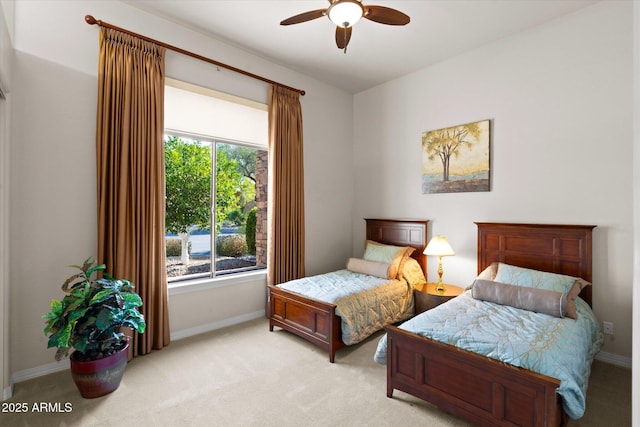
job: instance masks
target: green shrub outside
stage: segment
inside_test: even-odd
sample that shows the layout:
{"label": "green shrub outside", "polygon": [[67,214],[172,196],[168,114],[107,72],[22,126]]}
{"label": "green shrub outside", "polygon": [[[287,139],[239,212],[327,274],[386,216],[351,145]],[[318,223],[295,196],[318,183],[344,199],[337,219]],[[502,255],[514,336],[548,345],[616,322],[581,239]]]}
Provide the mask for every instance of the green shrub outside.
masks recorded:
{"label": "green shrub outside", "polygon": [[247,216],[245,229],[246,231],[246,242],[248,253],[252,255],[256,255],[256,234],[257,212],[257,208],[253,207],[249,212]]}
{"label": "green shrub outside", "polygon": [[166,255],[167,257],[176,256],[180,256],[181,254],[181,240],[179,239],[166,239]]}
{"label": "green shrub outside", "polygon": [[[181,256],[182,243],[181,239],[177,238],[166,239],[166,256],[169,257],[177,256]],[[188,251],[191,252],[191,242],[188,242]]]}
{"label": "green shrub outside", "polygon": [[218,256],[241,257],[247,253],[247,244],[244,235],[235,234],[233,235],[219,236],[216,242],[216,252]]}

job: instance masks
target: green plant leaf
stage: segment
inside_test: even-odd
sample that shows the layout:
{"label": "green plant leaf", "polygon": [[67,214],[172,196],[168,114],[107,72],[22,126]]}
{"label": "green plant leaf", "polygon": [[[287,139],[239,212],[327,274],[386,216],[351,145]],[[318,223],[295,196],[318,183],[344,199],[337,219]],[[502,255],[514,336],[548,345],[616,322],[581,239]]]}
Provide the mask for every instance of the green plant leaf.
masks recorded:
{"label": "green plant leaf", "polygon": [[77,280],[81,278],[84,279],[85,277],[83,273],[80,273],[73,275],[66,279],[64,283],[62,284],[61,288],[64,292],[68,292],[73,283]]}
{"label": "green plant leaf", "polygon": [[45,319],[51,320],[59,318],[62,314],[64,310],[62,301],[54,299],[52,299],[50,303],[50,312],[46,313],[43,317]]}
{"label": "green plant leaf", "polygon": [[95,273],[97,271],[103,270],[107,267],[106,266],[105,264],[99,264],[101,265],[97,265],[88,269],[85,274],[89,277]]}
{"label": "green plant leaf", "polygon": [[120,309],[124,309],[125,308],[123,296],[119,293],[116,293],[115,296],[116,303],[117,305]]}
{"label": "green plant leaf", "polygon": [[[82,313],[82,316],[86,311],[86,304],[84,298],[80,299],[69,299],[63,314],[65,316],[71,317],[74,311],[78,312],[78,311]],[[73,315],[76,320],[80,316]]]}
{"label": "green plant leaf", "polygon": [[101,279],[97,279],[95,282],[99,284],[101,288],[113,290],[118,290],[118,281],[114,279],[102,278]]}
{"label": "green plant leaf", "polygon": [[84,353],[87,349],[88,345],[88,337],[85,335],[81,335],[77,337],[77,338],[73,343],[73,347],[80,352]]}
{"label": "green plant leaf", "polygon": [[124,322],[123,321],[123,326],[127,326],[133,328],[139,333],[143,333],[146,328],[146,324],[143,315],[136,309],[130,309],[126,311],[126,318]]}
{"label": "green plant leaf", "polygon": [[58,319],[50,319],[46,324],[44,331],[45,334],[52,334],[58,331],[60,329],[56,327],[55,327],[57,323]]}
{"label": "green plant leaf", "polygon": [[47,348],[55,347],[59,347],[58,339],[59,335],[59,331],[56,331],[56,332],[52,334],[49,336]]}
{"label": "green plant leaf", "polygon": [[58,361],[59,361],[68,355],[69,347],[60,347],[56,352],[55,356],[55,360]]}
{"label": "green plant leaf", "polygon": [[85,282],[82,282],[83,287],[74,287],[71,291],[71,295],[77,298],[79,298],[84,299],[89,293],[91,288],[89,282],[87,281],[83,281]]}
{"label": "green plant leaf", "polygon": [[101,303],[108,300],[109,299],[113,296],[113,290],[111,289],[106,289],[96,293],[91,299],[88,304],[91,305],[95,305],[99,303]]}
{"label": "green plant leaf", "polygon": [[80,267],[82,271],[86,273],[87,271],[94,263],[95,262],[92,257],[88,257],[83,263],[82,267]]}
{"label": "green plant leaf", "polygon": [[82,319],[78,319],[78,323],[76,325],[76,329],[80,332],[82,332],[88,329],[91,325],[95,324],[96,318],[96,316],[88,316]]}
{"label": "green plant leaf", "polygon": [[134,291],[135,287],[135,285],[131,282],[127,280],[121,280],[121,290],[124,292],[130,293]]}
{"label": "green plant leaf", "polygon": [[69,313],[68,318],[68,322],[73,322],[77,321],[83,317],[90,309],[90,307],[79,307],[73,311]]}
{"label": "green plant leaf", "polygon": [[113,317],[111,310],[107,309],[102,309],[98,315],[96,319],[96,327],[100,330],[102,331],[108,328],[111,324]]}
{"label": "green plant leaf", "polygon": [[138,307],[143,305],[142,300],[140,296],[138,294],[134,293],[125,293],[121,295],[124,300],[127,308],[134,307]]}
{"label": "green plant leaf", "polygon": [[76,322],[74,320],[73,322],[69,322],[65,327],[65,328],[60,331],[60,335],[58,336],[57,341],[59,347],[68,347],[69,343],[69,339],[70,339],[73,328]]}

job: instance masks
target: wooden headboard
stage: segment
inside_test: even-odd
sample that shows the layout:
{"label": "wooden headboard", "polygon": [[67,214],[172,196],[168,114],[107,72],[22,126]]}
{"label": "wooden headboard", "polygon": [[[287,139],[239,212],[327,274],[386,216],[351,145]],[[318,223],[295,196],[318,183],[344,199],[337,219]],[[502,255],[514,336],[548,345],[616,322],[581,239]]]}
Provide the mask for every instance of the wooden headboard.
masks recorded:
{"label": "wooden headboard", "polygon": [[[592,283],[592,231],[596,226],[590,225],[517,224],[511,223],[496,223],[476,222],[478,229],[478,274],[495,261],[522,267],[583,278]],[[588,304],[592,304],[591,286],[586,286],[580,295]]]}
{"label": "wooden headboard", "polygon": [[427,275],[427,257],[423,253],[428,242],[427,229],[428,220],[390,219],[377,219],[365,218],[366,224],[366,239],[375,241],[386,244],[398,246],[410,246],[416,249],[411,256],[416,259],[422,268],[426,279]]}

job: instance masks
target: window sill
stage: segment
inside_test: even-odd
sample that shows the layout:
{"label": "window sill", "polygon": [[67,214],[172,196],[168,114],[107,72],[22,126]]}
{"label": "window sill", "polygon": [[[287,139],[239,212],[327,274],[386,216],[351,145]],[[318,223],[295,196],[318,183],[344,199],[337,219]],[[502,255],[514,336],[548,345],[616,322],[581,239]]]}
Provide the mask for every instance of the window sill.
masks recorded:
{"label": "window sill", "polygon": [[257,271],[251,271],[243,273],[239,273],[219,276],[213,278],[209,277],[201,279],[196,279],[173,283],[168,285],[169,296],[177,295],[231,286],[258,281],[266,284],[266,278],[267,274],[266,270],[259,270]]}

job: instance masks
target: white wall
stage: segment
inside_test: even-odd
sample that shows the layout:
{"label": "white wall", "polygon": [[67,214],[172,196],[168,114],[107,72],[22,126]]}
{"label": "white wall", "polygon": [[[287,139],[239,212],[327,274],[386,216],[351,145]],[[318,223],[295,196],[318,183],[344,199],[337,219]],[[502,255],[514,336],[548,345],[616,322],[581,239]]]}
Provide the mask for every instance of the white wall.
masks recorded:
{"label": "white wall", "polygon": [[[361,253],[364,231],[359,219],[365,216],[424,218],[430,220],[430,233],[446,235],[457,255],[444,259],[445,282],[467,286],[476,275],[476,221],[594,224],[594,311],[599,319],[615,322],[615,337],[607,336],[603,351],[630,365],[631,349],[631,299],[633,266],[632,66],[632,2],[607,1],[518,35],[504,39],[356,95],[354,103],[354,152],[356,180],[356,198],[354,208],[354,253]],[[491,192],[425,195],[421,193],[421,132],[484,119],[492,119],[491,166]],[[429,259],[429,277],[436,277],[437,261]]]}
{"label": "white wall", "polygon": [[[96,18],[306,91],[301,99],[304,123],[306,236],[306,264],[309,275],[339,268],[350,254],[351,234],[351,208],[353,196],[352,152],[352,95],[174,24],[115,1],[43,1],[15,2],[15,104],[12,109],[11,196],[11,360],[14,379],[25,379],[55,368],[52,350],[47,350],[41,315],[48,310],[49,299],[61,297],[60,285],[70,272],[66,265],[77,263],[95,252],[96,241],[95,182],[95,124],[98,54],[98,27],[84,23],[84,14],[91,14]],[[265,306],[265,281],[254,278],[230,287],[211,287],[195,292],[177,293],[170,296],[171,336],[181,337],[261,314]],[[268,98],[266,84],[168,51],[166,62],[167,76],[263,102]],[[326,164],[332,164],[331,173],[326,172]]]}
{"label": "white wall", "polygon": [[13,63],[13,48],[11,40],[11,29],[13,25],[13,8],[6,7],[5,2],[0,2],[0,86],[5,94],[6,100],[0,100],[0,396],[3,400],[9,397],[12,392],[10,377],[9,337],[10,335],[9,274],[9,176],[10,164],[9,160],[10,130],[9,124],[10,120],[11,90],[12,85],[11,70]]}

